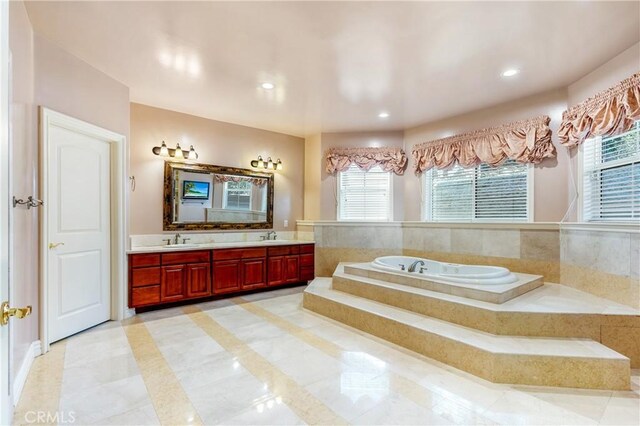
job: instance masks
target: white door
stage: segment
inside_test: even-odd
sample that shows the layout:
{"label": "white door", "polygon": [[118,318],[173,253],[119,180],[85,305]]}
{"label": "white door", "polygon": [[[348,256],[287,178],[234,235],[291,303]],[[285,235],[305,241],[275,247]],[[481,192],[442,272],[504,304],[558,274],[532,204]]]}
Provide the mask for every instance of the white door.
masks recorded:
{"label": "white door", "polygon": [[47,234],[45,242],[48,248],[46,279],[47,284],[48,340],[51,343],[110,319],[111,305],[110,221],[111,217],[110,194],[110,144],[108,140],[78,128],[51,123],[46,131],[47,161],[45,206],[47,218]]}

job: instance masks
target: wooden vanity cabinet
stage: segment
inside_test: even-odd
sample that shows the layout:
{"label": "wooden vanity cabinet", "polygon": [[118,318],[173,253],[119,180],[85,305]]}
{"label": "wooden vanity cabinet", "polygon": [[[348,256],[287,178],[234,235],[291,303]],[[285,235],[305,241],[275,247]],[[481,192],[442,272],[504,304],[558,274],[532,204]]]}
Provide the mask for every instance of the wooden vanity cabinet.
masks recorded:
{"label": "wooden vanity cabinet", "polygon": [[269,248],[269,255],[268,259],[269,263],[269,269],[268,286],[274,286],[290,283],[299,282],[300,269],[299,246],[283,246],[281,247],[277,247]]}
{"label": "wooden vanity cabinet", "polygon": [[314,254],[315,250],[315,244],[308,244],[306,245],[300,245],[300,272],[299,279],[302,281],[312,281],[315,277],[315,258]]}
{"label": "wooden vanity cabinet", "polygon": [[170,265],[170,266],[161,266],[161,282],[160,289],[161,293],[160,300],[163,302],[171,302],[181,300],[186,297],[186,265]]}
{"label": "wooden vanity cabinet", "polygon": [[203,297],[211,295],[212,290],[211,283],[211,268],[210,263],[198,263],[186,265],[186,270],[187,276],[186,280],[187,284],[186,289],[187,298]]}
{"label": "wooden vanity cabinet", "polygon": [[162,253],[129,254],[129,307],[136,308],[225,294],[307,281],[314,279],[314,244],[295,245],[185,251]]}
{"label": "wooden vanity cabinet", "polygon": [[214,294],[221,294],[264,287],[266,283],[267,262],[266,261],[266,248],[243,248],[241,249],[223,249],[213,250],[213,272]]}
{"label": "wooden vanity cabinet", "polygon": [[129,256],[129,281],[130,285],[129,306],[133,308],[149,306],[160,303],[169,303],[194,298],[211,296],[211,270],[210,251],[206,250],[200,251],[144,254],[133,254]]}

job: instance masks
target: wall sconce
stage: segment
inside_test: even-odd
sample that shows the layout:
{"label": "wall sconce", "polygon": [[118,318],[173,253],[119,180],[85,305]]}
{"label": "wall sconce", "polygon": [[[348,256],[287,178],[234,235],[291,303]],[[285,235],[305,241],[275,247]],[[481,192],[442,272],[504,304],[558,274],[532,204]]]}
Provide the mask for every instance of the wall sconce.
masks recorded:
{"label": "wall sconce", "polygon": [[175,149],[169,148],[163,140],[161,146],[157,146],[152,148],[152,152],[156,155],[163,157],[171,157],[180,160],[185,160],[183,159],[192,160],[196,160],[198,157],[198,155],[194,149],[193,145],[191,145],[186,157],[184,152],[178,142]]}
{"label": "wall sconce", "polygon": [[283,166],[281,160],[278,158],[276,162],[271,161],[273,160],[269,156],[266,163],[259,154],[257,160],[251,160],[251,166],[255,168],[261,168],[273,170],[282,170]]}

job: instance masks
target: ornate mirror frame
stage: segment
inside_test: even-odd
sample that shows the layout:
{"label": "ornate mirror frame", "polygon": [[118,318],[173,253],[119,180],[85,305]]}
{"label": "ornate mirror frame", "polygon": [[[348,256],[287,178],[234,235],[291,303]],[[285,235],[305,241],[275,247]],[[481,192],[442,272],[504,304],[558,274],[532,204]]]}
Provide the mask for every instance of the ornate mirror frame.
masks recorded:
{"label": "ornate mirror frame", "polygon": [[[237,229],[273,229],[274,176],[273,174],[254,171],[249,169],[236,168],[205,164],[200,164],[173,162],[166,161],[164,171],[164,196],[163,219],[163,231],[190,230]],[[261,178],[267,179],[267,204],[266,221],[262,222],[223,222],[179,223],[173,222],[173,208],[174,204],[173,195],[174,186],[173,181],[174,172],[176,169],[199,173],[210,173],[234,175]]]}

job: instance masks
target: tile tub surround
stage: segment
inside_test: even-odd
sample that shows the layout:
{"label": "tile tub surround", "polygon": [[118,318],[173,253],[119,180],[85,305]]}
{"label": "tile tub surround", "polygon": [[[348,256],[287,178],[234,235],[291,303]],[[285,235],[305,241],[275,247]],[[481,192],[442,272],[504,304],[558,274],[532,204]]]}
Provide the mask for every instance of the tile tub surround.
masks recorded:
{"label": "tile tub surround", "polygon": [[512,284],[496,285],[479,285],[450,283],[389,271],[383,271],[375,268],[368,263],[350,264],[343,266],[345,273],[371,278],[378,280],[449,294],[492,303],[503,303],[543,285],[542,277],[516,273],[518,281]]}
{"label": "tile tub surround", "polygon": [[497,335],[552,337],[587,338],[600,343],[630,358],[631,368],[640,368],[640,310],[612,302],[563,285],[547,284],[502,304],[497,304],[446,294],[349,274],[346,265],[340,264],[332,277],[332,289],[424,315]]}
{"label": "tile tub surround", "polygon": [[634,231],[627,231],[623,229],[616,232],[610,232],[575,226],[565,226],[560,233],[561,247],[561,259],[560,282],[564,284],[599,296],[608,298],[617,302],[640,308],[640,227]]}
{"label": "tile tub surround", "polygon": [[[487,223],[483,224],[404,222],[387,222],[381,223],[321,221],[298,221],[298,230],[307,234],[313,231],[316,244],[316,268],[319,276],[331,276],[339,262],[362,262],[371,261],[379,256],[400,254],[454,263],[488,265],[505,267],[515,272],[544,276],[545,282],[560,283],[633,307],[640,307],[640,282],[639,278],[640,250],[640,227],[628,225],[535,223],[511,224]],[[584,256],[579,255],[592,246],[600,247]],[[607,255],[608,248],[617,255]]]}
{"label": "tile tub surround", "polygon": [[[535,425],[640,424],[640,370],[632,371],[632,391],[603,391],[515,386],[492,383],[302,309],[300,289],[287,289],[198,305],[202,311],[238,338],[233,342],[239,353],[251,349],[250,362],[258,356],[269,363],[269,371],[279,370],[350,424],[531,424]],[[285,399],[267,404],[280,395],[277,388],[265,390],[263,382],[232,353],[233,347],[220,345],[193,320],[193,316],[178,308],[139,315],[161,354],[204,423],[289,424],[308,422],[314,409],[309,399],[308,409],[297,415]],[[156,378],[166,377],[167,370],[146,377],[140,374],[141,368],[124,369],[116,376],[103,367],[123,361],[144,362],[133,357],[134,346],[144,343],[136,339],[127,339],[123,330],[130,324],[114,322],[89,330],[52,346],[52,351],[36,359],[15,415],[14,424],[26,423],[24,413],[39,409],[57,412],[61,399],[70,400],[74,386],[61,386],[63,381],[72,384],[81,378],[88,385],[82,392],[84,398],[73,400],[75,411],[95,407],[98,398],[111,402],[120,394],[136,375],[154,386],[163,386]],[[98,412],[100,424],[161,424],[154,404],[164,403],[167,413],[179,414],[184,405],[168,396],[163,402],[147,398],[139,405],[132,399],[125,405],[115,404],[106,411]],[[62,353],[56,350],[68,340],[68,351]],[[104,347],[117,349],[119,354],[104,351]],[[76,424],[84,424],[83,419],[77,417]],[[99,354],[99,361],[91,362]]]}

